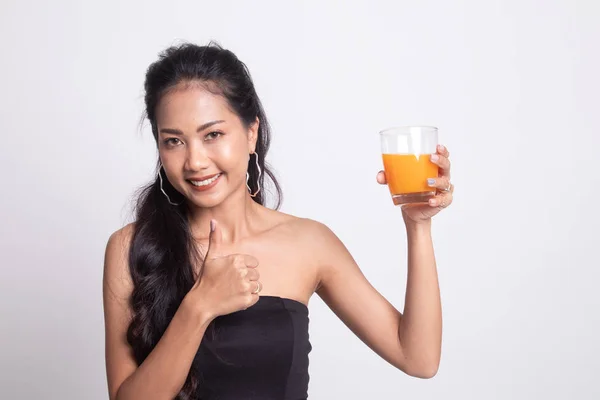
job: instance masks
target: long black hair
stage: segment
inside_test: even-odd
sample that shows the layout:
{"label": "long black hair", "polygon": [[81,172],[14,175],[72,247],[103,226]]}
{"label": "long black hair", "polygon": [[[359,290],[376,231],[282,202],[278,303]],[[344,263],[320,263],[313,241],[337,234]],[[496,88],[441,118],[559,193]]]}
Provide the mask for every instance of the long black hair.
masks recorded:
{"label": "long black hair", "polygon": [[[165,331],[181,302],[197,278],[194,267],[200,261],[188,221],[188,208],[184,198],[170,183],[158,159],[156,179],[141,189],[136,199],[134,230],[129,255],[129,266],[133,284],[131,299],[132,320],[127,331],[127,338],[137,363],[141,364],[153,349]],[[270,142],[269,124],[246,65],[237,58],[235,54],[212,42],[205,47],[187,43],[167,48],[147,70],[145,81],[145,116],[149,121],[158,147],[158,135],[156,117],[156,108],[162,96],[177,85],[198,82],[216,94],[222,95],[246,127],[260,119],[255,154],[250,157],[248,168],[250,188],[253,194],[260,184],[261,191],[253,198],[258,204],[265,205],[264,176],[269,177],[274,186],[276,197],[275,210],[280,207],[282,196],[280,186],[265,161]],[[194,361],[185,383],[176,399],[195,399],[200,378]],[[256,155],[262,172],[260,176],[256,164]]]}

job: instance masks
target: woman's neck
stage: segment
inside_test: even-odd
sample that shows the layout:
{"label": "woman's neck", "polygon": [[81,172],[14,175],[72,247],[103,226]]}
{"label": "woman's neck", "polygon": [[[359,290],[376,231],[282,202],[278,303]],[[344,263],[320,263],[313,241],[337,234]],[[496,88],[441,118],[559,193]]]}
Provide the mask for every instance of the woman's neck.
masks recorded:
{"label": "woman's neck", "polygon": [[193,237],[199,240],[208,240],[210,229],[210,220],[213,219],[217,221],[221,231],[223,244],[235,244],[252,235],[259,229],[260,221],[259,215],[263,207],[254,201],[245,190],[242,194],[238,195],[233,194],[217,206],[209,208],[190,206],[189,221]]}

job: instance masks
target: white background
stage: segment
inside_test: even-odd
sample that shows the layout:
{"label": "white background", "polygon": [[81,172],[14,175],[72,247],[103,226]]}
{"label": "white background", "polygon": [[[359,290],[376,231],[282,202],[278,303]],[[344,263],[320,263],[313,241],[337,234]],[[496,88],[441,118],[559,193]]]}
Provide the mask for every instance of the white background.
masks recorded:
{"label": "white background", "polygon": [[403,308],[406,267],[406,240],[399,208],[393,207],[386,187],[377,185],[374,174],[382,167],[377,131],[392,125],[436,125],[451,154],[456,192],[453,206],[435,218],[434,235],[444,310],[444,341],[441,368],[432,381],[407,377],[374,354],[344,326],[316,295],[311,301],[310,399],[600,399],[600,386],[595,381],[600,370],[599,217],[600,3],[596,1],[365,1],[361,2],[215,1],[2,1],[0,11],[0,212],[1,258],[0,283],[0,399],[106,399],[101,281],[104,250],[109,235],[130,220],[129,208],[134,190],[150,180],[157,154],[147,125],[139,131],[145,69],[165,47],[186,40],[205,45],[212,38],[236,53],[249,67],[273,128],[273,145],[268,157],[282,183],[285,199],[282,211],[324,222],[343,240],[371,282],[399,308]]}

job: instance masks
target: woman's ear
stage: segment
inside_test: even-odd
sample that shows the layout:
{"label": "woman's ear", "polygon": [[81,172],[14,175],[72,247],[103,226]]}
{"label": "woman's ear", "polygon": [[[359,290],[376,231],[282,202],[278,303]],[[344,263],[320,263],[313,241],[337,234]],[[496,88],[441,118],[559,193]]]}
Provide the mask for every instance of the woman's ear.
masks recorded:
{"label": "woman's ear", "polygon": [[255,121],[250,125],[248,135],[248,141],[249,151],[250,153],[254,153],[256,148],[256,143],[257,143],[260,121],[258,117],[257,117]]}

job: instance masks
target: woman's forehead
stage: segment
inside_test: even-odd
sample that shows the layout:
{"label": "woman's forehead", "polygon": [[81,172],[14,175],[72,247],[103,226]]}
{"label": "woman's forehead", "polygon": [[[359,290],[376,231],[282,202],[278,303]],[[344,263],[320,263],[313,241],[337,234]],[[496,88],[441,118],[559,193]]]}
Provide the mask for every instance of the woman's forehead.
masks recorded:
{"label": "woman's forehead", "polygon": [[215,94],[200,86],[192,86],[184,88],[175,88],[164,94],[157,106],[156,113],[157,123],[161,125],[180,124],[189,121],[197,125],[202,125],[202,121],[223,120],[227,121],[231,119],[235,116],[231,111],[226,101],[223,96]]}

